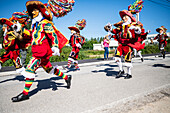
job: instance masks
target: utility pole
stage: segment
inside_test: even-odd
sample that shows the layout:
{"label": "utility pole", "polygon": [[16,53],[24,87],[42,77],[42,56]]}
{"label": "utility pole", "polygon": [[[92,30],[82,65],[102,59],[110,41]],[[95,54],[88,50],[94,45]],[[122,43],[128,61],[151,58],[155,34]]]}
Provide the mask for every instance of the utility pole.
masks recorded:
{"label": "utility pole", "polygon": [[136,13],[136,20],[138,23],[139,19],[139,13],[140,12]]}

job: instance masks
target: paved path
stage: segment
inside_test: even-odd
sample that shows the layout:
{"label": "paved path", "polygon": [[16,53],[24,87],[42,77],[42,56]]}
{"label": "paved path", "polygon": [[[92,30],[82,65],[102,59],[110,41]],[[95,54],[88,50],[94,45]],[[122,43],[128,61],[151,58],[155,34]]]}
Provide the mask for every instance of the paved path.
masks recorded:
{"label": "paved path", "polygon": [[[72,71],[68,72],[69,75],[70,73],[73,77],[71,89],[66,89],[65,81],[53,75],[49,75],[44,72],[40,69],[37,71],[38,75],[35,80],[35,81],[30,90],[30,99],[22,102],[16,103],[11,103],[11,97],[15,96],[23,90],[24,84],[24,79],[22,75],[18,75],[14,72],[9,73],[5,72],[0,72],[0,113],[27,113],[31,112],[38,113],[45,113],[49,112],[54,113],[82,113],[80,112],[89,113],[126,113],[133,108],[136,108],[145,104],[150,103],[163,98],[170,94],[170,55],[167,55],[166,59],[158,58],[153,57],[155,56],[148,56],[144,58],[144,62],[142,64],[139,58],[135,58],[133,61],[134,68],[133,66],[132,72],[133,78],[125,81],[125,78],[115,79],[118,69],[117,65],[111,60],[107,61],[93,62],[80,64],[81,71],[76,72]],[[64,72],[66,70],[61,70]]]}

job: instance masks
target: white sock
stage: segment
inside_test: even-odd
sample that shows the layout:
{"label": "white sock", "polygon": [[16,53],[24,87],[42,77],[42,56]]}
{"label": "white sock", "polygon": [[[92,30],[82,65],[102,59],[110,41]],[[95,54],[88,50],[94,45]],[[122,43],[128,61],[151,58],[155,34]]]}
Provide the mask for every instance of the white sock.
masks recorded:
{"label": "white sock", "polygon": [[127,72],[130,76],[131,74],[131,68],[133,67],[127,67]]}
{"label": "white sock", "polygon": [[138,50],[134,49],[134,56],[137,56],[137,51]]}
{"label": "white sock", "polygon": [[127,62],[129,63],[125,62],[123,65],[127,67],[127,72],[130,76],[131,74],[131,70],[133,66],[132,67],[132,63]]}
{"label": "white sock", "polygon": [[118,66],[119,66],[119,70],[123,71],[123,66],[121,60],[121,58],[117,58],[115,59]]}
{"label": "white sock", "polygon": [[140,50],[138,53],[138,55],[141,57],[139,58],[143,58]]}
{"label": "white sock", "polygon": [[0,62],[0,64],[0,71],[1,69],[2,67]]}

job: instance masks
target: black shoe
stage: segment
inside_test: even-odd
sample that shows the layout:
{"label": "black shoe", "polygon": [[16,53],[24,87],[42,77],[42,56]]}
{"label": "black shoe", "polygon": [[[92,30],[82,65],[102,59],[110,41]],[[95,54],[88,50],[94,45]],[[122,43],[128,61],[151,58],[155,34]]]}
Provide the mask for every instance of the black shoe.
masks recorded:
{"label": "black shoe", "polygon": [[14,97],[10,100],[12,100],[12,102],[17,102],[29,99],[29,96],[27,95],[22,94],[24,93],[20,93],[18,96]]}
{"label": "black shoe", "polygon": [[121,74],[124,74],[124,69],[123,71],[119,70],[119,71],[115,78],[119,78],[123,75]]}
{"label": "black shoe", "polygon": [[142,63],[144,60],[142,57],[141,59]]}
{"label": "black shoe", "polygon": [[128,79],[132,78],[132,75],[128,74],[127,73],[127,77],[126,75],[124,79]]}
{"label": "black shoe", "polygon": [[70,89],[71,83],[71,77],[72,79],[71,75],[68,75],[68,79],[66,80],[65,80],[67,84],[67,89]]}
{"label": "black shoe", "polygon": [[165,59],[165,53],[163,53],[163,59]]}

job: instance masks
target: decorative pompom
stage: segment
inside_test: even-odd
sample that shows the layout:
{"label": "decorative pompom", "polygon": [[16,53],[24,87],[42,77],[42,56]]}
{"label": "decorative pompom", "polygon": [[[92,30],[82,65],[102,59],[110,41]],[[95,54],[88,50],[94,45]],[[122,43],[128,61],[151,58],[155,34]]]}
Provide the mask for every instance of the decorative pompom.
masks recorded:
{"label": "decorative pompom", "polygon": [[9,19],[12,21],[17,21],[23,25],[25,25],[29,23],[31,21],[29,17],[27,12],[23,11],[24,12],[15,12],[13,13],[11,18]]}
{"label": "decorative pompom", "polygon": [[136,0],[132,5],[131,3],[128,7],[128,10],[133,14],[139,13],[142,9],[143,7],[143,1],[141,0]]}
{"label": "decorative pompom", "polygon": [[58,17],[62,17],[66,15],[67,15],[68,12],[69,14],[70,10],[71,12],[75,2],[74,0],[49,0],[47,5],[49,6],[46,6],[50,9],[54,16]]}
{"label": "decorative pompom", "polygon": [[78,29],[79,27],[79,30],[82,30],[86,25],[86,20],[84,19],[80,20],[78,20],[75,25]]}

